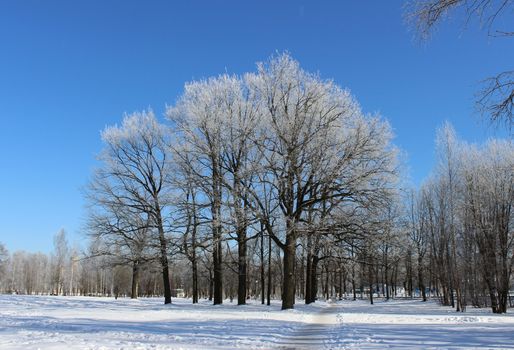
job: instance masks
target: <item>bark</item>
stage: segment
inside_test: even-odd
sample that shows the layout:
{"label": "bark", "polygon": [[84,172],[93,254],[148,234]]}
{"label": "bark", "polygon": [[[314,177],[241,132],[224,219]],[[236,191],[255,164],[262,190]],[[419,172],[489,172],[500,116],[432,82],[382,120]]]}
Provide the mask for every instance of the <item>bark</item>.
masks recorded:
{"label": "bark", "polygon": [[260,272],[261,292],[261,304],[264,305],[265,303],[265,280],[264,253],[264,229],[261,224],[260,239]]}
{"label": "bark", "polygon": [[372,265],[370,262],[368,265],[368,270],[369,286],[370,304],[372,305],[374,304],[373,295],[373,272]]}
{"label": "bark", "polygon": [[238,247],[238,290],[237,294],[238,298],[238,305],[245,305],[247,296],[247,239],[245,214],[240,201],[239,198],[242,194],[239,182],[239,177],[237,171],[235,171],[234,178],[234,188],[235,192],[234,199],[236,222],[236,231]]}
{"label": "bark", "polygon": [[325,288],[324,292],[325,296],[325,299],[328,300],[330,296],[330,289],[329,282],[330,276],[328,263],[326,263],[325,266]]}
{"label": "bark", "polygon": [[390,298],[390,294],[388,282],[389,272],[388,250],[388,247],[386,247],[385,250],[385,256],[384,271],[385,291],[386,296],[386,300],[389,300]]}
{"label": "bark", "polygon": [[427,301],[426,290],[426,288],[424,283],[423,268],[423,259],[422,255],[418,253],[418,283],[420,291],[421,291],[423,303]]}
{"label": "bark", "polygon": [[213,301],[214,305],[222,304],[223,300],[223,287],[222,264],[222,242],[221,211],[221,175],[217,156],[213,156],[212,159],[212,202],[211,211],[212,215],[213,245]]}
{"label": "bark", "polygon": [[271,272],[272,252],[272,239],[270,235],[268,238],[268,274],[267,278],[268,278],[267,299],[267,303],[268,307],[270,305],[271,293],[272,277]]}
{"label": "bark", "polygon": [[246,305],[247,287],[247,264],[246,260],[247,258],[246,233],[239,232],[238,235],[238,305]]}
{"label": "bark", "polygon": [[213,274],[211,269],[209,269],[209,293],[208,300],[211,301],[213,300],[214,287]]}
{"label": "bark", "polygon": [[194,254],[194,258],[192,260],[192,294],[193,304],[198,303],[199,296],[198,287],[198,270],[197,265],[196,254],[192,253]]}
{"label": "bark", "polygon": [[294,269],[295,265],[296,249],[296,240],[293,232],[288,232],[286,238],[286,242],[283,253],[284,253],[283,260],[283,280],[282,303],[282,310],[290,309],[294,308],[295,294],[295,273]]}
{"label": "bark", "polygon": [[310,252],[308,253],[307,254],[306,271],[305,286],[305,304],[309,304],[312,303],[312,285],[311,281],[312,277],[312,256]]}
{"label": "bark", "polygon": [[164,303],[167,304],[171,303],[171,290],[169,276],[169,270],[167,252],[167,244],[164,232],[161,214],[158,204],[156,204],[157,211],[156,216],[157,225],[159,234],[160,250],[160,255],[161,253],[160,259],[162,272],[164,295],[165,300]]}
{"label": "bark", "polygon": [[[320,260],[317,254],[308,253],[307,256],[306,279],[305,282],[305,303],[308,304],[315,302],[317,297],[317,272],[319,260]],[[324,291],[326,292],[326,288]]]}
{"label": "bark", "polygon": [[343,271],[341,268],[339,271],[339,300],[342,300],[343,298],[343,293],[346,294],[346,273],[343,273]]}
{"label": "bark", "polygon": [[132,273],[131,293],[131,299],[137,299],[138,295],[139,277],[139,263],[137,260],[133,262]]}
{"label": "bark", "polygon": [[[356,292],[356,284],[355,279],[352,274],[352,281],[351,279],[352,284],[353,300],[355,301],[357,299]],[[352,269],[354,270],[353,266]]]}

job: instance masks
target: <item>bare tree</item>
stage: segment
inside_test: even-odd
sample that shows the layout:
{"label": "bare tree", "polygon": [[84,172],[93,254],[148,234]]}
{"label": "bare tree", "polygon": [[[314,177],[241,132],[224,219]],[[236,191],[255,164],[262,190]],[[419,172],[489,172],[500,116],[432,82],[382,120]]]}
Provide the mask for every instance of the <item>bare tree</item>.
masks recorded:
{"label": "bare tree", "polygon": [[479,260],[481,272],[489,293],[493,313],[505,313],[507,309],[511,277],[514,266],[514,233],[512,229],[514,201],[514,148],[512,142],[504,141],[490,141],[483,150],[471,147],[469,151],[465,153],[465,168],[462,175],[465,179],[464,192],[466,218],[471,221],[471,225],[467,225],[474,237],[480,255]]}
{"label": "bare tree", "polygon": [[103,241],[97,250],[93,252],[94,256],[104,255],[111,257],[110,261],[113,267],[130,265],[132,269],[131,298],[136,299],[138,295],[141,268],[147,263],[153,260],[155,256],[154,247],[152,244],[152,226],[151,219],[147,213],[132,212],[130,208],[113,202],[100,197],[95,197],[95,193],[91,193],[89,197],[92,201],[93,207],[90,213],[88,225],[91,239]]}
{"label": "bare tree", "polygon": [[173,177],[173,186],[178,190],[174,202],[176,213],[176,230],[182,230],[182,236],[177,240],[177,244],[180,248],[181,253],[189,260],[191,267],[192,291],[192,303],[198,303],[199,295],[199,276],[200,250],[206,250],[208,238],[201,232],[203,227],[210,220],[202,214],[209,205],[202,200],[201,192],[202,186],[198,181],[197,173],[199,164],[195,163],[195,159],[188,150],[186,145],[175,145],[173,152],[176,171]]}
{"label": "bare tree", "polygon": [[422,298],[423,301],[427,301],[425,277],[425,271],[427,268],[425,260],[428,248],[430,233],[430,216],[429,208],[430,204],[426,188],[422,188],[416,195],[411,191],[409,212],[410,220],[408,229],[409,237],[414,247],[417,258],[417,276],[418,286],[421,292]]}
{"label": "bare tree", "polygon": [[65,294],[65,271],[69,256],[69,247],[65,232],[62,228],[54,237],[53,272],[54,293],[57,295]]}
{"label": "bare tree", "polygon": [[100,198],[104,206],[122,207],[133,215],[144,215],[147,223],[150,228],[155,230],[159,251],[159,259],[161,267],[164,292],[165,304],[171,303],[171,293],[168,260],[168,239],[165,226],[166,215],[170,202],[168,184],[171,173],[170,164],[168,160],[168,141],[169,133],[158,122],[151,111],[131,114],[125,117],[121,127],[115,126],[106,128],[101,134],[106,147],[99,158],[103,163],[92,182],[90,191]]}
{"label": "bare tree", "polygon": [[9,256],[9,253],[7,249],[4,244],[0,242],[0,291],[3,283],[4,285],[5,283],[5,275],[7,268]]}
{"label": "bare tree", "polygon": [[[394,152],[389,146],[389,129],[387,124],[376,118],[365,117],[347,91],[342,90],[331,82],[321,80],[318,76],[307,73],[287,53],[271,58],[268,63],[259,65],[257,74],[247,77],[249,85],[259,93],[264,113],[260,138],[256,139],[260,152],[259,163],[263,170],[269,174],[271,186],[283,217],[285,228],[285,236],[283,241],[275,231],[268,232],[283,251],[283,276],[282,309],[293,308],[295,293],[295,261],[297,241],[302,220],[309,209],[327,200],[371,202],[378,199],[389,190],[394,172]],[[263,203],[256,191],[249,191],[255,202]]]}
{"label": "bare tree", "polygon": [[222,136],[223,140],[222,147],[222,166],[224,170],[224,177],[223,184],[227,187],[231,197],[229,204],[233,212],[235,233],[238,249],[238,305],[246,305],[248,273],[247,264],[247,242],[256,236],[247,236],[252,221],[249,217],[248,209],[245,199],[248,195],[246,189],[252,181],[254,175],[252,166],[256,152],[254,141],[257,127],[260,122],[259,106],[255,93],[245,85],[243,80],[239,79],[227,97],[226,108],[226,117],[222,119]]}
{"label": "bare tree", "polygon": [[239,91],[239,79],[226,75],[215,78],[204,81],[194,82],[186,84],[184,93],[179,100],[176,106],[168,108],[167,113],[168,118],[176,125],[176,135],[188,146],[182,152],[187,151],[199,167],[192,170],[197,178],[197,182],[202,188],[203,193],[209,198],[211,207],[211,225],[213,244],[213,272],[214,304],[221,304],[223,300],[223,234],[222,215],[224,172],[222,164],[223,148],[223,140],[222,135],[223,121],[232,105],[233,98],[237,98]]}

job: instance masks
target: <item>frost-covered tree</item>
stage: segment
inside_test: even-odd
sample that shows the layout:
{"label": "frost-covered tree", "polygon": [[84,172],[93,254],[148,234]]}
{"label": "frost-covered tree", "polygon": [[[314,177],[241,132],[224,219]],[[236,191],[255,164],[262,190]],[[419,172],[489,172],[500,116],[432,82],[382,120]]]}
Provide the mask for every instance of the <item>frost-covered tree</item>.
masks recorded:
{"label": "frost-covered tree", "polygon": [[102,137],[105,147],[100,156],[102,164],[91,183],[90,190],[104,207],[110,206],[123,208],[120,214],[125,212],[129,215],[140,216],[149,230],[156,233],[154,239],[157,244],[162,275],[165,303],[171,303],[171,293],[168,260],[168,241],[166,225],[166,218],[170,201],[170,195],[168,185],[172,171],[168,159],[169,133],[165,127],[158,122],[151,110],[129,115],[124,118],[121,126],[115,126],[107,127],[102,133]]}
{"label": "frost-covered tree", "polygon": [[188,151],[200,166],[195,175],[203,182],[202,189],[211,202],[211,214],[213,237],[214,287],[215,304],[220,302],[221,275],[222,207],[230,211],[238,247],[239,303],[243,304],[246,294],[246,250],[247,232],[257,221],[283,252],[283,309],[292,308],[294,303],[296,244],[309,211],[318,210],[325,201],[337,206],[342,202],[354,202],[364,206],[382,200],[392,188],[395,175],[395,151],[390,145],[391,133],[387,123],[375,117],[365,116],[349,93],[330,81],[326,81],[301,69],[298,63],[286,53],[272,58],[266,63],[259,64],[257,73],[250,73],[241,78],[227,75],[187,84],[184,93],[176,105],[168,110],[168,117],[176,124],[178,136],[188,145]]}
{"label": "frost-covered tree", "polygon": [[177,136],[182,139],[187,148],[189,155],[198,166],[195,170],[195,174],[204,194],[209,199],[211,208],[210,213],[212,239],[214,304],[221,304],[223,300],[223,234],[222,211],[224,172],[222,164],[223,148],[223,139],[222,135],[223,121],[226,117],[234,99],[239,93],[239,80],[235,77],[225,75],[220,77],[186,84],[184,92],[175,107],[167,109],[168,118],[176,125]]}
{"label": "frost-covered tree", "polygon": [[8,263],[9,255],[9,253],[7,249],[4,244],[0,242],[0,290],[5,287],[6,282],[5,275]]}
{"label": "frost-covered tree", "polygon": [[[426,246],[427,263],[431,266],[428,273],[436,278],[429,282],[434,286],[443,304],[455,307],[457,311],[464,311],[467,305],[479,306],[490,305],[495,313],[506,313],[508,293],[514,262],[513,255],[514,241],[512,228],[514,191],[514,166],[512,141],[493,140],[484,145],[469,145],[459,140],[451,126],[447,122],[437,133],[437,151],[439,161],[430,178],[423,185],[412,213],[411,238],[416,246]],[[418,283],[421,287],[424,283],[424,275],[418,275]],[[423,249],[418,251],[418,258],[423,255]],[[418,268],[422,262],[418,260]]]}
{"label": "frost-covered tree", "polygon": [[247,188],[255,177],[255,158],[257,154],[255,144],[255,134],[261,121],[259,108],[258,97],[253,90],[246,85],[244,80],[238,79],[231,90],[226,107],[226,117],[222,121],[222,151],[221,162],[224,173],[224,185],[228,190],[230,197],[228,204],[231,215],[238,249],[237,259],[238,273],[238,305],[246,304],[248,275],[247,274],[247,242],[254,237],[248,236],[248,232],[252,226],[249,210],[247,204]]}
{"label": "frost-covered tree", "polygon": [[409,216],[407,232],[411,243],[415,251],[417,262],[417,277],[418,287],[421,292],[422,300],[427,302],[426,287],[426,279],[425,272],[427,269],[426,257],[428,252],[429,246],[430,234],[433,227],[431,212],[431,203],[429,199],[429,191],[426,187],[422,187],[417,193],[411,192],[409,200],[408,215]]}
{"label": "frost-covered tree", "polygon": [[66,269],[68,265],[69,253],[69,246],[66,233],[62,228],[54,237],[54,251],[52,256],[53,264],[53,283],[54,293],[57,295],[65,294],[66,292],[65,285]]}
{"label": "frost-covered tree", "polygon": [[511,278],[514,266],[514,159],[514,144],[510,141],[504,141],[494,140],[487,143],[483,149],[472,147],[464,154],[463,185],[463,192],[465,220],[469,220],[467,227],[475,242],[479,253],[480,270],[489,294],[492,309],[493,313],[505,313],[507,310]]}
{"label": "frost-covered tree", "polygon": [[[259,149],[259,165],[268,176],[274,199],[278,202],[284,223],[284,236],[280,236],[276,230],[269,232],[283,252],[283,274],[282,309],[293,308],[295,296],[295,261],[297,242],[305,216],[311,208],[318,206],[324,201],[353,202],[365,206],[381,200],[392,190],[395,174],[395,150],[390,146],[391,134],[389,125],[378,118],[364,115],[350,94],[333,83],[301,69],[299,63],[285,53],[272,58],[266,63],[258,64],[258,73],[247,77],[248,83],[260,98],[263,113],[256,141]],[[248,191],[255,201],[263,203],[257,191]]]}
{"label": "frost-covered tree", "polygon": [[440,204],[439,208],[442,222],[440,226],[441,239],[446,249],[444,253],[446,264],[450,302],[459,311],[463,308],[462,287],[460,269],[456,267],[457,255],[457,237],[459,233],[457,210],[458,188],[460,179],[459,172],[459,168],[461,165],[461,159],[459,159],[460,146],[457,140],[456,134],[452,126],[447,122],[437,131],[436,142],[436,149],[439,159],[437,166],[435,170],[437,175],[439,189],[438,194]]}

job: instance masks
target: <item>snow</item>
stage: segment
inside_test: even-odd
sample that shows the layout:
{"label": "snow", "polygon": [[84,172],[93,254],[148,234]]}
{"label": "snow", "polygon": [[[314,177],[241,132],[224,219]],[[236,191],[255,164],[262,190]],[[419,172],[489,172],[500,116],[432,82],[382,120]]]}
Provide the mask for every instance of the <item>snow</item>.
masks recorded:
{"label": "snow", "polygon": [[510,313],[506,315],[495,315],[485,309],[470,309],[464,313],[457,313],[450,308],[440,306],[434,301],[423,303],[418,300],[379,301],[372,305],[365,301],[342,301],[334,303],[318,302],[308,306],[298,303],[295,310],[280,311],[280,302],[274,302],[269,307],[252,300],[248,306],[238,306],[227,301],[223,305],[213,306],[207,300],[193,306],[188,299],[173,299],[173,305],[163,305],[161,297],[139,300],[87,297],[27,296],[1,295],[0,300],[0,349],[211,349],[235,348],[330,349],[458,349],[514,349],[514,316]]}

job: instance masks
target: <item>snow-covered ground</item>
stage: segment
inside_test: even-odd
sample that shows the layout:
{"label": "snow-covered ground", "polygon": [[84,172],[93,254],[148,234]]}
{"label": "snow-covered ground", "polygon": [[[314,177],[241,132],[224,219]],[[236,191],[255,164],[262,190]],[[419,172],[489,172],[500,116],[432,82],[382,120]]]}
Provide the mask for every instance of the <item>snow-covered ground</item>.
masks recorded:
{"label": "snow-covered ground", "polygon": [[385,348],[408,349],[440,348],[444,349],[465,348],[514,349],[514,317],[512,313],[505,315],[493,315],[487,310],[470,309],[465,313],[457,313],[434,302],[406,301],[377,302],[373,307],[364,301],[345,301],[334,303],[318,302],[314,305],[306,306],[299,303],[295,310],[281,311],[278,302],[267,308],[254,301],[249,305],[239,307],[228,302],[221,306],[212,306],[207,300],[193,306],[189,300],[174,299],[172,305],[162,305],[162,299],[143,299],[139,300],[83,297],[28,296],[1,295],[0,300],[0,349],[217,349],[222,348],[343,349],[381,349]]}

